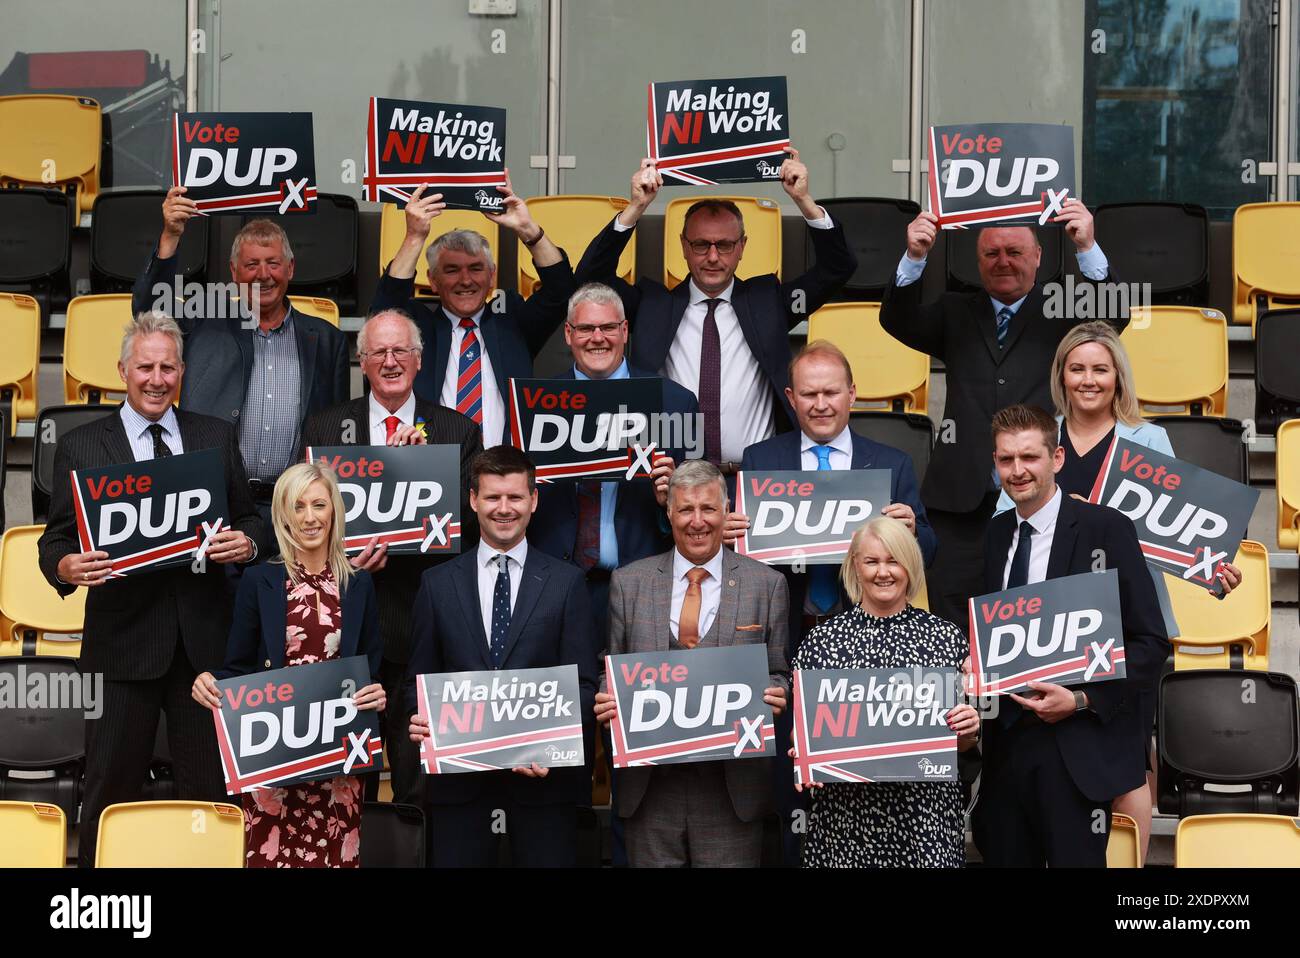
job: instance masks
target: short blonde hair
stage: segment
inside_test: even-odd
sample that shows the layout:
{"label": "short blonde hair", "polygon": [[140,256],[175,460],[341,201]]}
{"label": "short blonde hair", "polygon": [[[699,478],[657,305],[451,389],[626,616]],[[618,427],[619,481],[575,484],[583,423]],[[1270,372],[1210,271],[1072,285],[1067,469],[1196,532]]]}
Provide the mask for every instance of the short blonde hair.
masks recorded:
{"label": "short blonde hair", "polygon": [[841,565],[840,577],[849,598],[855,606],[862,601],[863,590],[857,575],[854,560],[866,536],[875,536],[895,560],[903,567],[908,579],[906,593],[907,602],[911,602],[919,592],[924,579],[924,566],[922,554],[915,537],[903,521],[887,516],[879,515],[866,522],[855,531],[848,552]]}
{"label": "short blonde hair", "polygon": [[1070,400],[1063,379],[1068,356],[1077,347],[1090,343],[1099,343],[1110,352],[1116,375],[1115,391],[1112,400],[1112,415],[1123,424],[1133,426],[1142,422],[1141,410],[1136,396],[1133,373],[1127,353],[1115,329],[1106,322],[1097,321],[1080,324],[1071,329],[1059,344],[1052,365],[1050,377],[1051,394],[1058,414],[1069,420],[1071,416]]}
{"label": "short blonde hair", "polygon": [[333,470],[318,463],[297,463],[285,470],[275,484],[272,499],[272,524],[282,560],[286,565],[290,580],[296,585],[301,581],[297,573],[297,555],[300,547],[293,528],[294,506],[312,483],[319,481],[326,485],[333,509],[333,515],[327,551],[327,563],[342,595],[354,571],[347,558],[344,544],[345,534],[344,522],[345,510]]}

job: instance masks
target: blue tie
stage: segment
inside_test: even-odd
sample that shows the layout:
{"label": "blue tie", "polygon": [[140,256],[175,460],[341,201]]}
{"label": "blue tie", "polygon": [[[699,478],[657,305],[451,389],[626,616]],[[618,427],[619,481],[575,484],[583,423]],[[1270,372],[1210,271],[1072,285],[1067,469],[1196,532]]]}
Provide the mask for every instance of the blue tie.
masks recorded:
{"label": "blue tie", "polygon": [[[838,566],[832,565],[813,565],[809,572],[809,593],[812,603],[820,613],[825,613],[835,606],[839,598],[839,586],[837,576]],[[830,459],[831,446],[822,444],[813,446],[812,450],[818,458],[817,471],[831,471]]]}
{"label": "blue tie", "polygon": [[1003,346],[1009,330],[1009,326],[1011,319],[1014,314],[1010,307],[1005,306],[997,312],[997,322],[996,333],[999,347]]}
{"label": "blue tie", "polygon": [[505,653],[505,646],[511,618],[511,605],[510,601],[511,591],[508,558],[505,554],[499,554],[496,558],[498,573],[494,589],[491,624],[490,650],[493,669],[501,668]]}

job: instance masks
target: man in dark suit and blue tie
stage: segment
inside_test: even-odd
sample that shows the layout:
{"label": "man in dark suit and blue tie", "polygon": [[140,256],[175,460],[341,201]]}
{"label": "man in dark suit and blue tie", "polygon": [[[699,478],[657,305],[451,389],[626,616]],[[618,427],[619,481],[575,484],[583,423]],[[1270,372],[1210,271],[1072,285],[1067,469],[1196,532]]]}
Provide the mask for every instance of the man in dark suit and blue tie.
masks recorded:
{"label": "man in dark suit and blue tie", "polygon": [[1169,650],[1164,621],[1132,521],[1118,511],[1065,496],[1054,480],[1064,460],[1055,419],[1041,408],[1016,404],[998,412],[993,420],[994,461],[1003,487],[1017,506],[991,520],[985,540],[984,594],[1080,573],[1118,569],[1127,678],[1072,687],[1031,681],[1029,693],[1000,697],[998,711],[983,722],[983,767],[979,799],[972,822],[975,841],[987,865],[1021,867],[1105,867],[1113,799],[1142,785],[1149,732],[1138,704],[1141,690],[1155,683]]}
{"label": "man in dark suit and blue tie", "polygon": [[[936,552],[936,538],[919,495],[919,488],[911,458],[903,452],[860,435],[849,428],[850,413],[856,396],[852,367],[843,352],[828,340],[809,342],[790,363],[787,394],[800,428],[747,447],[742,458],[741,471],[872,469],[889,470],[891,477],[890,502],[880,511],[904,522],[914,533],[928,566]],[[789,630],[786,642],[786,661],[792,660],[800,642],[810,629],[851,605],[840,587],[837,565],[812,565],[806,572],[789,566],[777,567],[787,578],[790,597]],[[793,791],[793,769],[787,755],[793,722],[789,713],[777,719],[777,759],[773,763],[786,863],[797,866],[800,840],[792,828],[795,810],[806,807],[806,798]],[[728,529],[734,536],[748,526],[748,517],[733,513]]]}
{"label": "man in dark suit and blue tie", "polygon": [[[576,567],[530,547],[525,536],[537,503],[534,466],[522,452],[510,446],[498,446],[478,455],[470,470],[471,507],[478,516],[481,537],[478,547],[424,573],[413,611],[413,650],[407,676],[405,700],[411,739],[417,743],[429,735],[427,722],[416,715],[415,677],[421,674],[577,665],[586,750],[593,748],[593,710],[597,678],[598,647],[583,575]],[[495,864],[502,811],[515,865],[538,867],[572,866],[576,863],[577,806],[590,803],[590,776],[583,767],[546,769],[536,765],[512,770],[428,776],[432,864],[462,868]]]}

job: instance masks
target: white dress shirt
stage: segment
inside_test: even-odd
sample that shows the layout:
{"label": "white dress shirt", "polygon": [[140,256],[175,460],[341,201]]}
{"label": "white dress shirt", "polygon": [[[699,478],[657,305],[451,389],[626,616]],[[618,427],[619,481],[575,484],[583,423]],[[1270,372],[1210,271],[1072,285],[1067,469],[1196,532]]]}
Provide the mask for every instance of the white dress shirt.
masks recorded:
{"label": "white dress shirt", "polygon": [[[504,400],[497,384],[482,332],[481,324],[487,307],[483,307],[472,318],[478,328],[474,331],[480,345],[482,393],[482,425],[483,445],[485,449],[502,445],[505,423],[505,413]],[[440,404],[456,411],[459,374],[459,356],[466,331],[460,325],[461,319],[443,309],[444,315],[452,326],[451,346],[444,381],[439,400]]]}
{"label": "white dress shirt", "polygon": [[[698,625],[698,634],[702,639],[711,627],[719,609],[721,594],[721,580],[723,572],[723,551],[720,547],[714,557],[701,566],[710,573],[701,583],[701,602]],[[696,566],[681,555],[678,550],[674,548],[673,569],[673,588],[670,615],[670,630],[673,638],[678,639],[678,627],[683,603],[689,584],[687,573]]]}
{"label": "white dress shirt", "polygon": [[853,446],[850,428],[846,425],[842,431],[828,443],[820,443],[801,432],[801,469],[814,471],[819,468],[817,455],[813,448],[818,445],[829,445],[831,449],[829,460],[831,470],[847,470],[851,468]]}
{"label": "white dress shirt", "polygon": [[[480,606],[485,635],[490,649],[492,633],[492,606],[499,569],[497,558],[501,553],[481,540],[477,550],[477,578]],[[527,539],[522,539],[516,546],[506,552],[510,578],[510,607],[513,615],[528,549]]]}
{"label": "white dress shirt", "polygon": [[[154,423],[142,415],[131,406],[129,400],[124,400],[119,407],[119,413],[136,462],[155,459],[153,435],[149,428]],[[163,430],[162,441],[169,448],[173,455],[181,455],[184,451],[177,417],[173,407],[169,407],[158,421]]]}
{"label": "white dress shirt", "polygon": [[395,411],[391,412],[378,402],[373,392],[368,396],[369,429],[369,441],[371,445],[387,445],[387,429],[385,421],[389,416],[396,416],[400,421],[400,425],[414,425],[415,409],[415,398],[413,393],[409,395],[404,403]]}
{"label": "white dress shirt", "polygon": [[1020,536],[1020,523],[1027,521],[1035,531],[1030,541],[1031,547],[1027,584],[1040,583],[1047,578],[1048,563],[1063,494],[1057,485],[1054,496],[1041,508],[1026,520],[1015,511],[1016,528],[1011,541],[1001,581],[1005,589]]}

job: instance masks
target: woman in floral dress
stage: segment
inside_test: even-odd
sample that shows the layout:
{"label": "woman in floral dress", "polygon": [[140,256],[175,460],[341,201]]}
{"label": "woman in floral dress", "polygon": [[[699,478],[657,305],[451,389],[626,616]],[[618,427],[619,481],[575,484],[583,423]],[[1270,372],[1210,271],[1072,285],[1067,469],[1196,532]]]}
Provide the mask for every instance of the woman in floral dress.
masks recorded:
{"label": "woman in floral dress", "polygon": [[[855,534],[841,571],[846,592],[856,605],[812,630],[800,645],[791,666],[796,669],[959,668],[969,648],[957,627],[908,603],[919,590],[924,572],[921,553],[912,533],[897,519],[881,516],[866,522]],[[964,823],[961,786],[958,782],[906,782],[836,783],[815,786],[803,852],[803,867],[961,867],[964,863]],[[970,705],[960,704],[947,712],[947,726],[958,735],[958,748],[963,751],[976,743],[980,717]]]}
{"label": "woman in floral dress", "polygon": [[[378,671],[382,648],[373,583],[368,573],[351,568],[344,550],[343,506],[332,471],[315,464],[298,464],[285,471],[275,485],[271,515],[282,558],[245,570],[239,586],[226,663],[219,673],[204,673],[195,679],[193,697],[210,708],[220,708],[215,681],[267,669],[310,664],[360,654],[369,657],[372,676]],[[329,780],[260,789],[243,795],[247,867],[358,867],[360,860],[361,780],[356,776],[339,776]],[[374,682],[355,693],[357,708],[382,710],[386,705],[383,686]]]}

